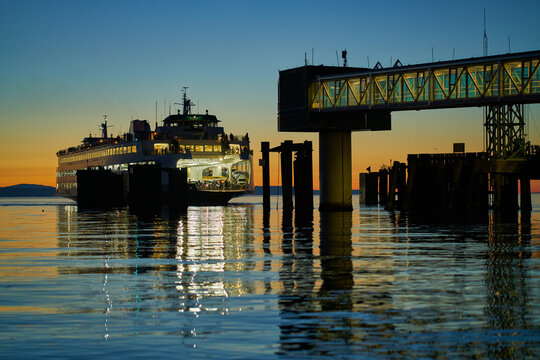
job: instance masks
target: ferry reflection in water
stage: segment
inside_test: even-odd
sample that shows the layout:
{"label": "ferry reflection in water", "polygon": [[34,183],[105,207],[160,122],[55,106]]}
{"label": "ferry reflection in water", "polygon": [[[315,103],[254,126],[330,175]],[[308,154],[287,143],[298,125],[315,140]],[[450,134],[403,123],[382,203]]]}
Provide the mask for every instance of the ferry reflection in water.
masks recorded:
{"label": "ferry reflection in water", "polygon": [[138,336],[162,337],[169,347],[182,349],[188,357],[215,355],[218,348],[223,359],[265,355],[333,357],[337,356],[400,357],[467,357],[471,355],[490,358],[533,358],[538,349],[540,302],[538,298],[538,241],[530,233],[540,234],[540,220],[534,212],[532,220],[508,225],[491,218],[488,225],[424,225],[374,207],[363,207],[352,212],[314,212],[299,216],[279,210],[263,213],[261,205],[242,204],[223,207],[190,207],[185,214],[169,213],[166,209],[154,214],[130,213],[126,208],[107,212],[90,211],[80,212],[73,206],[57,206],[60,263],[57,273],[85,284],[89,290],[79,296],[87,302],[87,306],[101,313],[101,336],[106,339],[122,339],[132,346]]}
{"label": "ferry reflection in water", "polygon": [[[218,207],[192,207],[184,214],[169,212],[165,209],[160,213],[131,213],[125,208],[109,212],[93,211],[78,211],[76,206],[58,207],[58,226],[60,255],[69,259],[68,265],[59,266],[59,273],[67,275],[80,274],[100,274],[102,278],[105,301],[106,329],[105,338],[109,337],[107,325],[109,315],[116,304],[122,304],[118,311],[167,311],[190,312],[197,316],[200,311],[212,311],[225,315],[229,310],[225,299],[229,296],[237,297],[252,292],[249,282],[243,282],[238,279],[231,280],[224,275],[240,271],[249,271],[252,266],[249,261],[238,261],[251,256],[253,236],[245,233],[252,228],[252,206]],[[95,266],[95,261],[84,261],[90,257],[101,257],[103,261],[100,267]],[[109,274],[134,275],[128,279],[123,277],[111,281]],[[171,294],[171,289],[175,289],[178,295]],[[191,335],[195,330],[191,329],[186,332]]]}

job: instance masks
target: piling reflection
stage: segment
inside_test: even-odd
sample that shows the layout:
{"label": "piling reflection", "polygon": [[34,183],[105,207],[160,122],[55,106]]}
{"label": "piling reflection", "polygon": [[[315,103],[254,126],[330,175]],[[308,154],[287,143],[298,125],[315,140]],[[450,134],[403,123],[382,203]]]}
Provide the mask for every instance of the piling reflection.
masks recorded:
{"label": "piling reflection", "polygon": [[[493,214],[489,225],[485,280],[486,284],[486,301],[485,312],[489,328],[497,332],[501,332],[531,329],[529,307],[531,293],[529,260],[531,256],[530,248],[531,234],[530,214],[524,214],[520,223],[514,221],[510,222],[502,221],[498,214]],[[522,359],[534,356],[533,349],[525,347],[521,341],[510,341],[500,338],[489,349],[489,358],[500,359]]]}
{"label": "piling reflection", "polygon": [[[319,270],[313,254],[313,226],[309,226],[309,219],[299,219],[303,226],[296,228],[296,236],[294,242],[294,251],[284,262],[280,277],[283,284],[283,290],[279,298],[281,322],[280,327],[280,354],[287,355],[293,353],[322,355],[330,351],[328,344],[336,341],[342,344],[352,337],[351,320],[346,314],[352,309],[351,292],[353,287],[352,262],[351,258],[352,248],[351,230],[352,226],[352,214],[348,212],[320,212],[320,278],[317,270]],[[343,312],[343,316],[335,316],[335,312]],[[331,315],[325,316],[328,311]]]}
{"label": "piling reflection", "polygon": [[319,296],[329,300],[324,302],[321,306],[323,310],[349,310],[352,308],[350,296],[350,292],[354,284],[352,272],[353,268],[351,256],[352,252],[352,212],[321,212],[320,223],[320,244],[321,266],[321,277],[323,282],[319,291]]}
{"label": "piling reflection", "polygon": [[[255,318],[263,318],[256,329],[265,333],[254,340],[276,347],[278,355],[324,357],[365,354],[369,357],[437,357],[444,353],[453,358],[471,354],[491,358],[533,358],[529,337],[534,336],[538,316],[533,314],[536,304],[533,294],[535,270],[532,265],[537,220],[522,216],[521,222],[502,222],[493,215],[488,224],[449,224],[436,226],[414,222],[412,218],[373,207],[367,207],[351,212],[331,212],[261,211],[260,206],[238,205],[223,207],[191,207],[185,213],[142,213],[119,209],[106,212],[79,211],[73,206],[58,207],[58,248],[62,258],[58,274],[100,286],[81,294],[95,300],[93,306],[103,313],[105,338],[118,331],[118,320],[122,319],[139,332],[154,331],[165,322],[167,334],[181,338],[182,344],[212,343],[229,337],[229,329],[239,334]],[[276,330],[280,332],[277,344],[272,337]]]}

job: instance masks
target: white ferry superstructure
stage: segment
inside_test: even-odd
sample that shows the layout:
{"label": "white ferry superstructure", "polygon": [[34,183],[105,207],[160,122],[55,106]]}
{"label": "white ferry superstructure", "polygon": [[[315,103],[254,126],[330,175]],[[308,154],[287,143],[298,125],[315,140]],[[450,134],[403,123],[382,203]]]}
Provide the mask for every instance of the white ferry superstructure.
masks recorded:
{"label": "white ferry superstructure", "polygon": [[102,137],[85,137],[81,145],[56,152],[58,159],[56,194],[77,200],[77,170],[90,169],[103,169],[118,173],[126,173],[131,165],[150,165],[159,164],[163,168],[186,168],[189,187],[189,204],[209,205],[226,203],[231,198],[253,190],[252,167],[252,155],[248,134],[240,135],[226,134],[217,117],[209,114],[191,114],[191,102],[183,91],[183,112],[166,116],[161,127],[157,124],[153,132],[148,120],[132,120],[128,134],[116,137],[108,136],[106,118],[102,125]]}

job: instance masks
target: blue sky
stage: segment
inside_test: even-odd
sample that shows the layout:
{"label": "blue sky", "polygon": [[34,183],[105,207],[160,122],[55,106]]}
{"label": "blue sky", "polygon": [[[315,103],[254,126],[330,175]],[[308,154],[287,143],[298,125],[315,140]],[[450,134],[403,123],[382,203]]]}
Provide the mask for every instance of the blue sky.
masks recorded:
{"label": "blue sky", "polygon": [[[155,123],[155,101],[158,101],[158,117],[164,114],[164,102],[179,101],[181,86],[189,86],[189,94],[202,111],[208,109],[222,119],[229,133],[250,133],[256,152],[262,140],[280,141],[287,138],[317,140],[314,135],[277,133],[276,128],[278,70],[303,65],[305,52],[310,59],[313,48],[315,64],[336,65],[336,50],[348,49],[350,66],[367,66],[368,55],[371,67],[378,61],[387,66],[398,57],[404,65],[431,61],[432,49],[436,60],[451,60],[454,50],[456,59],[482,55],[483,9],[486,8],[489,54],[507,53],[509,38],[512,52],[540,49],[540,32],[537,25],[540,1],[251,1],[58,1],[0,0],[0,121],[5,131],[0,134],[0,176],[23,168],[40,166],[50,170],[54,182],[55,150],[75,144],[89,132],[96,134],[103,114],[108,114],[114,132],[127,131],[130,118],[145,118]],[[388,158],[405,160],[407,152],[426,152],[435,147],[450,151],[453,141],[467,141],[469,150],[479,151],[482,144],[481,109],[462,110],[394,113],[392,132],[372,134],[362,133],[353,135],[353,149],[358,156],[352,160],[360,163],[354,171],[367,166],[378,167],[379,155],[399,138],[421,134],[431,140],[422,147],[417,139],[384,155]],[[530,110],[540,127],[540,112],[537,105]],[[377,154],[371,164],[368,152]],[[540,132],[530,136],[540,142]],[[14,150],[17,145],[25,149]]]}

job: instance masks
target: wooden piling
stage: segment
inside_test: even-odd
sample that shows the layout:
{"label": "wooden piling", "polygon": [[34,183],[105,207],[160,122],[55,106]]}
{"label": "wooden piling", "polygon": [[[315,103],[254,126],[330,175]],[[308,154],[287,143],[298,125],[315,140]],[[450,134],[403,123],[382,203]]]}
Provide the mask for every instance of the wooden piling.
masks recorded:
{"label": "wooden piling", "polygon": [[383,169],[379,171],[379,201],[378,203],[383,206],[385,206],[387,202],[388,198],[388,170],[384,169]]}
{"label": "wooden piling", "polygon": [[530,179],[529,178],[524,176],[525,177],[521,177],[520,182],[520,208],[522,212],[529,212],[532,210],[531,193]]}
{"label": "wooden piling", "polygon": [[313,205],[313,164],[312,155],[313,149],[311,141],[304,141],[304,179],[303,183],[306,194],[306,209],[313,210],[314,206]]}
{"label": "wooden piling", "polygon": [[377,205],[378,203],[378,173],[368,173],[366,179],[366,202],[365,200],[366,205]]}
{"label": "wooden piling", "polygon": [[[416,155],[408,155],[408,175],[406,185],[404,189],[403,200],[401,204],[401,211],[407,211],[411,210],[414,196],[414,192],[416,184],[416,177],[417,159]],[[394,173],[394,167],[393,167],[390,174],[390,178],[389,193],[386,209],[390,211],[394,209],[395,204],[395,200],[396,176]]]}
{"label": "wooden piling", "polygon": [[518,209],[518,193],[517,178],[509,174],[495,174],[494,179],[494,205],[493,207],[496,212],[500,212],[502,214],[517,213]]}
{"label": "wooden piling", "polygon": [[282,184],[283,209],[289,210],[293,208],[292,187],[292,140],[287,140],[281,144],[281,162]]}
{"label": "wooden piling", "polygon": [[365,205],[366,201],[366,191],[367,177],[367,173],[360,173],[359,176],[359,203]]}
{"label": "wooden piling", "polygon": [[398,207],[403,203],[404,197],[406,190],[406,165],[399,162],[395,161],[390,172],[389,177],[388,196],[385,208],[390,211],[400,208]]}
{"label": "wooden piling", "polygon": [[261,142],[261,147],[262,157],[261,161],[262,169],[263,195],[263,210],[267,213],[270,209],[270,159],[269,155],[270,143],[268,142]]}
{"label": "wooden piling", "polygon": [[312,146],[310,141],[306,141],[302,144],[294,144],[295,155],[294,166],[294,185],[295,209],[299,212],[308,212],[313,210],[313,187],[312,164]]}

